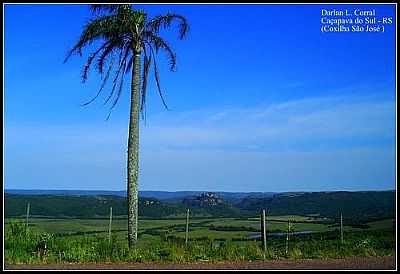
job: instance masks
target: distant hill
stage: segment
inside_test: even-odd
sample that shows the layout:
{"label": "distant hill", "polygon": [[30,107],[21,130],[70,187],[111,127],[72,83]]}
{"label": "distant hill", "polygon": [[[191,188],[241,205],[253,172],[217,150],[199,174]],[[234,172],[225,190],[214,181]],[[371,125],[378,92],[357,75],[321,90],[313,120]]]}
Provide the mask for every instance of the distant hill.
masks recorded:
{"label": "distant hill", "polygon": [[[277,193],[271,192],[211,192],[216,194],[227,202],[234,204],[239,202],[244,198],[263,198],[272,197],[272,196]],[[182,202],[188,197],[198,196],[207,192],[201,191],[197,191],[187,192],[182,191],[178,192],[175,192],[175,195],[165,196],[162,198],[158,198],[169,202],[175,203],[178,202]]]}
{"label": "distant hill", "polygon": [[[232,217],[241,217],[258,216],[261,209],[267,209],[267,215],[315,215],[338,220],[341,211],[346,223],[358,224],[370,221],[391,218],[395,218],[395,191],[361,191],[356,192],[338,191],[334,192],[302,192],[282,193],[271,195],[260,194],[256,195],[247,195],[230,197],[226,198],[218,193],[206,194],[187,192],[178,195],[191,194],[180,198],[168,192],[161,194],[164,200],[150,197],[143,197],[143,193],[139,198],[139,215],[154,218],[184,216],[187,208],[191,208],[191,213],[197,216]],[[31,195],[11,194],[6,191],[4,204],[6,217],[25,216],[27,202],[31,203],[31,214],[38,216],[57,217],[70,217],[87,218],[104,217],[108,215],[109,207],[112,206],[114,215],[127,215],[127,205],[125,196],[105,195],[85,195],[75,193],[74,195],[59,194],[55,195],[42,194]],[[160,196],[159,192],[145,194]]]}
{"label": "distant hill", "polygon": [[[87,218],[92,218],[108,216],[110,207],[113,206],[113,215],[127,215],[127,200],[123,197],[106,195],[100,196],[84,196],[48,195],[29,195],[9,194],[5,193],[5,217],[13,217],[24,216],[26,213],[26,206],[29,201],[30,205],[30,215],[64,218],[66,217]],[[157,218],[180,214],[185,212],[185,208],[179,205],[166,204],[154,198],[139,198],[139,216],[141,216]]]}
{"label": "distant hill", "polygon": [[[125,197],[106,195],[91,196],[79,195],[49,195],[45,194],[35,195],[29,195],[13,194],[5,193],[5,217],[20,217],[26,215],[26,205],[30,202],[30,215],[63,218],[91,218],[104,217],[109,214],[109,208],[113,206],[113,214],[119,216],[127,214],[127,201]],[[166,202],[153,198],[139,197],[139,216],[158,218],[172,216],[184,216],[188,207],[191,209],[192,214],[199,216],[228,217],[240,217],[240,210],[224,202],[214,207],[204,206],[191,206],[181,202],[175,203]]]}
{"label": "distant hill", "polygon": [[5,193],[9,194],[30,195],[54,195],[75,196],[88,196],[109,195],[125,197],[126,197],[126,191],[114,191],[92,190],[42,190],[36,189],[36,190],[14,189],[7,189],[6,188]]}
{"label": "distant hill", "polygon": [[209,192],[204,193],[200,194],[202,195],[186,197],[183,201],[183,203],[187,206],[197,208],[207,208],[220,206],[224,204],[225,203],[219,195],[215,193]]}
{"label": "distant hill", "polygon": [[335,192],[303,192],[285,193],[277,194],[271,197],[265,198],[245,198],[239,203],[236,206],[242,210],[252,212],[260,212],[261,209],[267,209],[268,214],[273,215],[311,215],[318,214],[324,217],[334,219],[338,219],[341,211],[343,214],[343,218],[349,222],[358,223],[370,220],[375,220],[395,217],[395,191],[362,191],[356,192],[339,191]]}
{"label": "distant hill", "polygon": [[216,193],[210,192],[206,192],[199,195],[188,196],[183,199],[182,203],[185,207],[197,210],[197,212],[203,212],[210,215],[214,216],[223,217],[239,217],[244,214],[238,209],[234,207],[231,203],[226,201],[220,196]]}
{"label": "distant hill", "polygon": [[[11,194],[32,195],[55,195],[78,196],[87,196],[110,195],[124,197],[126,197],[126,191],[117,191],[95,190],[35,190],[13,189],[6,189],[5,193]],[[139,197],[153,198],[161,200],[168,200],[171,202],[181,202],[184,198],[188,196],[199,195],[205,191],[178,191],[174,192],[164,191],[139,191]],[[270,192],[251,192],[247,193],[243,192],[215,192],[220,196],[226,200],[232,202],[237,202],[246,197],[269,197],[276,193]]]}

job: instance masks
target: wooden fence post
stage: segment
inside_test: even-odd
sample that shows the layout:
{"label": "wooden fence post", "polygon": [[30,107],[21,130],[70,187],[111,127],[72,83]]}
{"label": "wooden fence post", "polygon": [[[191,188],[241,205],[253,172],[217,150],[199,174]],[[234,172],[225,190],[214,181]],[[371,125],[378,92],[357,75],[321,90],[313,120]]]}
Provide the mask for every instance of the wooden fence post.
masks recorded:
{"label": "wooden fence post", "polygon": [[289,218],[288,223],[287,235],[286,240],[286,248],[285,253],[288,254],[289,243],[290,237],[289,239],[290,229],[290,220]]}
{"label": "wooden fence post", "polygon": [[26,220],[26,232],[28,229],[28,223],[29,219],[30,207],[30,203],[27,204]]}
{"label": "wooden fence post", "polygon": [[110,207],[110,211],[109,226],[109,233],[108,237],[109,235],[108,239],[109,237],[109,243],[111,243],[111,238],[112,222],[112,207]]}
{"label": "wooden fence post", "polygon": [[341,211],[340,220],[340,231],[341,243],[342,245],[344,240],[343,237],[343,220],[342,213]]}
{"label": "wooden fence post", "polygon": [[185,240],[185,244],[186,246],[188,242],[188,238],[189,222],[189,209],[187,209],[186,222],[186,231]]}
{"label": "wooden fence post", "polygon": [[263,248],[264,254],[263,252],[264,258],[265,260],[266,254],[266,219],[265,210],[266,209],[262,210],[262,234],[263,244]]}
{"label": "wooden fence post", "polygon": [[260,236],[262,246],[263,244],[263,239],[264,241],[263,236],[264,226],[263,217],[263,213],[261,212],[263,212],[261,209],[260,216]]}

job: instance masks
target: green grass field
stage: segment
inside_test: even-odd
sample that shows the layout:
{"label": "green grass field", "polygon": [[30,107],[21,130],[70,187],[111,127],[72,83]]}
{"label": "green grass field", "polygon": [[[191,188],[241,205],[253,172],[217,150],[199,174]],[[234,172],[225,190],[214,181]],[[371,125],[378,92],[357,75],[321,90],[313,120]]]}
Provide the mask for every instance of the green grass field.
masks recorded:
{"label": "green grass field", "polygon": [[[212,218],[208,219],[198,218],[194,218],[190,220],[189,231],[189,236],[192,238],[208,237],[213,239],[220,238],[228,240],[234,238],[246,238],[251,233],[257,232],[260,228],[260,222],[259,218],[238,219],[236,218]],[[29,227],[35,231],[67,236],[90,234],[99,235],[108,235],[109,219],[60,219],[38,218],[29,218]],[[267,218],[267,232],[283,232],[287,231],[287,219],[297,221],[291,224],[291,228],[293,232],[309,231],[314,232],[321,232],[334,231],[339,226],[333,226],[327,223],[318,223],[322,219],[302,216],[271,216]],[[185,225],[186,219],[139,219],[139,231],[140,237],[158,236],[163,233],[183,238],[185,237]],[[344,231],[377,230],[388,230],[393,229],[393,219],[387,219],[366,224],[370,227],[363,229],[344,225]],[[112,222],[112,232],[119,238],[125,239],[127,224],[126,218],[115,217]],[[5,229],[7,230],[10,219],[5,219]],[[26,219],[18,219],[24,222]]]}

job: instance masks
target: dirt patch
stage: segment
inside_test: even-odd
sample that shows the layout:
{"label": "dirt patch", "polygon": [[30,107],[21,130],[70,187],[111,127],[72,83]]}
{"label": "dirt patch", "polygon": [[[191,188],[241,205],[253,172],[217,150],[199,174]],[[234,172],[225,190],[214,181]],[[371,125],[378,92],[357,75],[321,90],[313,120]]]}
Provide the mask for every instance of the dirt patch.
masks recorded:
{"label": "dirt patch", "polygon": [[320,259],[298,260],[274,260],[247,262],[227,262],[209,263],[205,262],[197,263],[115,263],[71,264],[53,264],[31,265],[24,264],[18,265],[5,265],[5,269],[24,269],[28,270],[53,269],[128,269],[135,270],[158,269],[210,269],[262,269],[266,270],[273,269],[322,269],[360,269],[367,270],[371,269],[378,270],[396,270],[396,263],[394,255],[386,257],[356,257],[341,259]]}

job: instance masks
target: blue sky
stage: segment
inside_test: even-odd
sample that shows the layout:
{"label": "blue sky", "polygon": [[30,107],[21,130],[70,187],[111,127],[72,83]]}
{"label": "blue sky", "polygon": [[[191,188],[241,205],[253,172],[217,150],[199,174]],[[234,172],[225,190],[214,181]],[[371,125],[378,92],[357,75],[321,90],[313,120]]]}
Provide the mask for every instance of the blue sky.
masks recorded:
{"label": "blue sky", "polygon": [[[177,53],[177,72],[169,72],[164,56],[159,56],[161,81],[171,111],[164,110],[152,78],[149,84],[147,123],[141,125],[140,156],[140,190],[282,191],[395,189],[396,100],[395,77],[395,23],[382,33],[320,33],[320,8],[375,8],[379,16],[395,16],[395,7],[386,5],[331,6],[311,5],[141,5],[151,16],[171,11],[184,15],[190,23],[190,31],[186,40],[177,40],[174,32],[165,33]],[[6,5],[4,12],[4,66],[5,70],[4,99],[5,128],[4,177],[5,188],[42,189],[88,189],[121,190],[126,188],[126,149],[129,103],[129,86],[125,85],[124,93],[109,120],[105,121],[109,107],[102,104],[108,94],[86,107],[79,106],[97,93],[100,79],[93,70],[86,84],[80,82],[80,72],[85,59],[78,56],[63,64],[66,53],[78,38],[83,25],[91,16],[86,5]]]}

